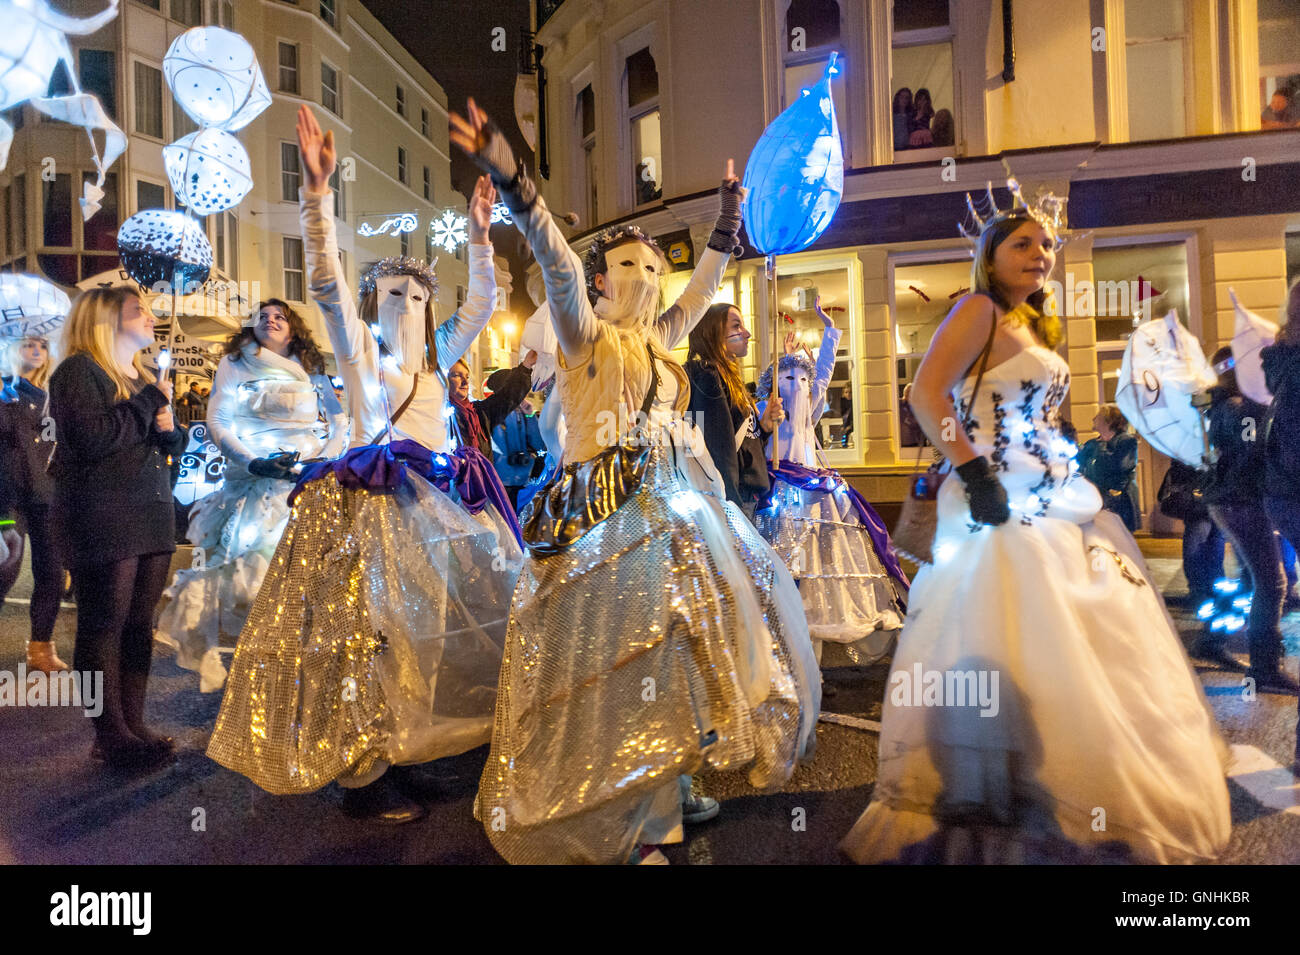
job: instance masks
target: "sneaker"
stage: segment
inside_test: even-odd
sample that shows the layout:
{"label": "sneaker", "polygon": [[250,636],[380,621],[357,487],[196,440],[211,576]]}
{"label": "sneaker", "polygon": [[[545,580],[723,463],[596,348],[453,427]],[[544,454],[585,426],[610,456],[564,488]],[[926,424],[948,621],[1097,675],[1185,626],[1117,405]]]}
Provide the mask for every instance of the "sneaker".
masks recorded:
{"label": "sneaker", "polygon": [[684,824],[698,824],[715,818],[720,813],[720,805],[717,800],[707,796],[690,794],[682,803],[682,819]]}

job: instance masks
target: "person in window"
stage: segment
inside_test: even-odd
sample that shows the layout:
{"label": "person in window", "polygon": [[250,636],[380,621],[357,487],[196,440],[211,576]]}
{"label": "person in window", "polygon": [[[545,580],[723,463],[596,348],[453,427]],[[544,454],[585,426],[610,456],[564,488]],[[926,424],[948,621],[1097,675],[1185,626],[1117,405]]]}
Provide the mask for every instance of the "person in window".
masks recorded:
{"label": "person in window", "polygon": [[1138,443],[1120,409],[1114,403],[1102,406],[1092,422],[1099,436],[1086,442],[1077,454],[1080,472],[1101,491],[1104,508],[1118,515],[1130,532],[1136,531],[1140,525],[1138,499],[1135,478],[1138,460]]}
{"label": "person in window", "polygon": [[892,107],[893,140],[895,150],[901,150],[909,148],[910,127],[912,110],[912,93],[909,87],[902,87],[894,95]]}
{"label": "person in window", "polygon": [[657,845],[681,840],[681,825],[717,815],[717,801],[690,793],[689,775],[706,766],[746,768],[755,786],[779,786],[808,751],[821,688],[796,587],[781,562],[726,495],[699,432],[682,413],[689,407],[689,377],[670,354],[704,316],[735,248],[743,193],[730,167],[720,188],[721,212],[685,290],[666,311],[660,311],[661,278],[668,264],[653,240],[633,226],[618,226],[597,236],[582,262],[568,244],[502,135],[471,99],[468,120],[453,113],[451,139],[493,178],[541,269],[558,348],[558,392],[567,426],[562,467],[525,512],[524,536],[529,548],[510,618],[492,746],[476,800],[476,813],[494,847],[511,863],[662,863]]}
{"label": "person in window", "polygon": [[51,511],[54,485],[46,469],[55,445],[54,429],[50,426],[47,387],[52,363],[47,339],[31,335],[12,344],[8,352],[9,373],[0,392],[0,528],[12,532],[13,553],[8,563],[0,553],[0,602],[8,594],[20,570],[23,535],[30,543],[33,586],[29,607],[30,633],[26,656],[28,670],[50,674],[69,668],[59,657],[52,639],[63,587],[64,571],[52,532]]}
{"label": "person in window", "polygon": [[931,122],[935,114],[929,90],[924,87],[916,91],[908,125],[909,143],[915,147],[918,133],[923,131],[926,135],[926,146],[932,141],[931,132]]}
{"label": "person in window", "polygon": [[[840,847],[857,862],[1081,862],[1123,859],[1156,863],[1213,859],[1227,845],[1231,832],[1226,746],[1133,537],[1072,465],[1073,449],[1058,434],[1059,410],[1068,395],[1070,365],[1056,350],[1065,336],[1043,288],[1057,255],[1053,216],[1019,205],[981,221],[968,295],[961,297],[936,332],[915,377],[912,405],[923,430],[954,467],[938,490],[934,561],[918,571],[909,593],[909,615],[895,652],[882,719],[878,777],[870,803]],[[973,686],[983,678],[985,691],[935,693],[932,676]],[[1105,807],[1106,827],[1098,827],[1096,807]]]}
{"label": "person in window", "polygon": [[[883,521],[866,500],[835,471],[825,467],[812,429],[825,411],[825,399],[842,334],[816,299],[814,310],[825,326],[816,362],[796,346],[793,334],[788,336],[774,385],[771,365],[766,366],[757,384],[760,397],[778,396],[783,410],[775,436],[770,435],[765,449],[772,489],[755,514],[755,526],[786,563],[799,586],[811,636],[819,661],[826,641],[840,644],[853,664],[872,664],[886,654],[906,613],[908,578],[902,569]],[[778,438],[780,461],[772,460],[772,437]]]}
{"label": "person in window", "polygon": [[186,445],[186,431],[176,425],[171,409],[172,383],[165,379],[157,382],[144,365],[139,352],[154,342],[154,317],[134,287],[118,287],[83,291],[74,302],[64,328],[63,359],[49,380],[50,407],[58,439],[51,465],[54,487],[54,522],[63,558],[71,569],[78,613],[74,668],[82,673],[103,672],[103,710],[94,720],[96,742],[91,756],[118,768],[141,769],[159,765],[172,757],[173,739],[150,730],[143,717],[152,657],[152,622],[175,548],[174,510],[167,456],[178,456]]}
{"label": "person in window", "polygon": [[1261,129],[1283,129],[1295,127],[1300,124],[1300,111],[1292,100],[1292,96],[1288,91],[1279,88],[1273,94],[1267,107],[1261,113]]}
{"label": "person in window", "polygon": [[648,164],[643,162],[638,164],[636,169],[638,204],[642,204],[654,201],[661,198],[662,190],[658,188],[654,179],[650,174]]}
{"label": "person in window", "polygon": [[[216,375],[207,432],[226,460],[222,488],[194,503],[189,519],[188,540],[202,554],[192,566],[179,570],[165,595],[171,599],[159,620],[156,638],[177,651],[176,663],[182,668],[198,672],[202,692],[221,690],[227,675],[218,648],[234,648],[290,517],[287,500],[298,460],[338,457],[348,445],[347,420],[324,373],[324,359],[304,319],[285,300],[271,299],[261,303],[240,331],[228,337]],[[190,391],[192,405],[203,401],[196,382]]]}
{"label": "person in window", "polygon": [[952,112],[947,109],[940,109],[935,114],[931,129],[933,145],[939,147],[953,146],[955,142],[955,124]]}
{"label": "person in window", "polygon": [[[1278,539],[1264,506],[1267,460],[1265,442],[1258,440],[1260,430],[1267,421],[1268,409],[1242,394],[1237,382],[1231,347],[1223,347],[1210,359],[1220,377],[1211,394],[1209,438],[1218,455],[1206,482],[1204,494],[1209,513],[1248,570],[1253,587],[1248,628],[1250,668],[1246,675],[1254,679],[1258,691],[1295,693],[1300,687],[1281,667],[1283,650],[1280,620],[1287,587]],[[1205,634],[1198,656],[1236,664],[1222,649],[1228,633],[1220,631]]]}

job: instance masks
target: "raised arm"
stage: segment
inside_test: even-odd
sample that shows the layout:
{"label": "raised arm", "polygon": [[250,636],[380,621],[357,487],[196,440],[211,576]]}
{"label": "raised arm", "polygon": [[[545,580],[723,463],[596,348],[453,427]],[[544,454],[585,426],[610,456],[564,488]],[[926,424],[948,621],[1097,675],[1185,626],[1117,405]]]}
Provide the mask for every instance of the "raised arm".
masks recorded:
{"label": "raised arm", "polygon": [[560,348],[570,358],[577,356],[597,340],[599,324],[588,299],[582,263],[565,240],[532,182],[517,163],[506,139],[471,98],[468,104],[469,119],[451,113],[451,140],[470,156],[489,176],[511,212],[515,226],[526,239],[542,271],[552,321]]}
{"label": "raised arm", "polygon": [[464,355],[487,324],[495,308],[496,288],[493,248],[488,239],[491,211],[496,195],[488,177],[479,178],[469,206],[469,282],[465,302],[448,320],[440,325],[435,333],[438,362],[444,373],[449,372],[453,364]]}
{"label": "raised arm", "polygon": [[713,231],[688,284],[673,305],[662,314],[655,325],[664,345],[670,349],[677,347],[695,326],[713,301],[733,251],[736,247],[741,220],[741,205],[745,192],[734,173],[734,161],[728,160],[726,174],[719,189],[720,209]]}
{"label": "raised arm", "polygon": [[810,403],[812,422],[816,423],[824,413],[826,395],[834,370],[838,345],[842,334],[834,325],[832,319],[820,308],[820,297],[815,301],[815,309],[824,326],[823,336],[817,359],[814,379],[811,386]]}

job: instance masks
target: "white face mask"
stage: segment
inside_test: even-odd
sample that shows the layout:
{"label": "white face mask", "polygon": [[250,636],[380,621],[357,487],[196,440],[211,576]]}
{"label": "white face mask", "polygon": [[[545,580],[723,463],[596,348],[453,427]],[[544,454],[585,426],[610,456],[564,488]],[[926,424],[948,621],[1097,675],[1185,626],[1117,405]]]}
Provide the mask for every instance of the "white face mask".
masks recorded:
{"label": "white face mask", "polygon": [[602,317],[619,327],[633,329],[648,328],[656,317],[659,294],[659,259],[656,253],[641,241],[622,243],[606,252],[607,271],[604,275],[604,288],[598,309]]}
{"label": "white face mask", "polygon": [[786,417],[780,426],[783,438],[797,431],[801,431],[811,423],[811,394],[812,378],[806,370],[797,365],[792,367],[779,370],[778,389]]}
{"label": "white face mask", "polygon": [[426,346],[425,335],[425,315],[430,296],[429,289],[413,275],[381,276],[376,283],[378,317],[384,344],[403,370],[409,372],[418,371],[423,364]]}

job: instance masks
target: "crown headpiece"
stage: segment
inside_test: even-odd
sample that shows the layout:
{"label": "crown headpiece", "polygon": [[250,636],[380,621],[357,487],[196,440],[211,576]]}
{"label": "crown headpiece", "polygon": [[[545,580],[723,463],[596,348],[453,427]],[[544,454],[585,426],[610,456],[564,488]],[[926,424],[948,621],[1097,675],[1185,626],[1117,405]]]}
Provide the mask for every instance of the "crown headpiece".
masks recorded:
{"label": "crown headpiece", "polygon": [[376,290],[378,278],[402,275],[413,276],[429,287],[431,297],[435,297],[438,290],[438,279],[435,271],[436,259],[429,263],[409,256],[396,256],[384,258],[374,263],[362,274],[359,284],[360,297],[364,298]]}
{"label": "crown headpiece", "polygon": [[1055,236],[1058,247],[1063,243],[1062,234],[1067,228],[1066,205],[1069,199],[1039,188],[1031,205],[1024,199],[1020,185],[1015,178],[1008,178],[1006,182],[1012,197],[1012,205],[1006,210],[999,209],[993,194],[991,182],[987,184],[985,195],[977,199],[967,192],[966,203],[968,212],[967,221],[958,224],[959,232],[975,246],[986,229],[994,223],[1013,217],[1025,216],[1036,221]]}
{"label": "crown headpiece", "polygon": [[635,225],[623,225],[609,228],[599,233],[584,253],[583,262],[588,295],[593,306],[598,300],[601,293],[595,288],[594,281],[600,261],[608,249],[619,244],[632,240],[642,241],[657,251],[662,258],[663,253],[656,242],[646,233]]}

